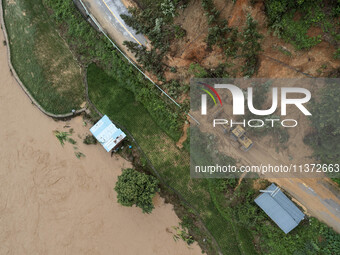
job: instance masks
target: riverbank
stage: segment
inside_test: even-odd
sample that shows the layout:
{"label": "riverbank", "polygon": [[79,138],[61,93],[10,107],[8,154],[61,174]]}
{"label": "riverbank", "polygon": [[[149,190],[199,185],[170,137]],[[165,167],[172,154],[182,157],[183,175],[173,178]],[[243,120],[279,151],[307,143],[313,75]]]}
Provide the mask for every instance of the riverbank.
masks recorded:
{"label": "riverbank", "polygon": [[[61,254],[65,253],[80,254],[202,254],[196,243],[189,249],[183,241],[174,242],[171,232],[172,226],[178,226],[179,221],[170,204],[165,204],[161,198],[156,201],[156,208],[150,215],[142,214],[140,208],[126,208],[118,205],[113,187],[122,168],[130,167],[130,163],[120,158],[111,157],[99,146],[89,146],[82,144],[81,138],[88,133],[88,127],[83,126],[82,118],[78,117],[68,122],[57,122],[43,115],[28,99],[15,81],[9,70],[6,55],[6,48],[1,42],[0,49],[0,138],[2,143],[0,149],[0,244],[0,254]],[[71,128],[75,129],[72,137],[77,143],[78,150],[87,156],[77,160],[73,146],[67,143],[63,148],[54,135],[52,130],[67,131]],[[0,41],[5,40],[0,32]]]}

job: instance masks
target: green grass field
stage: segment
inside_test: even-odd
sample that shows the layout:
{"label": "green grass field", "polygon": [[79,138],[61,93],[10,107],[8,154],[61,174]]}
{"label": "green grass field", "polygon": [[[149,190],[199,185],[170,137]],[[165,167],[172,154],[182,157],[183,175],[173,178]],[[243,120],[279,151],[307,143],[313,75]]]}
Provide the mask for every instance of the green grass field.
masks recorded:
{"label": "green grass field", "polygon": [[[232,220],[229,221],[221,216],[212,199],[209,190],[209,184],[208,180],[190,178],[189,163],[189,153],[185,150],[180,150],[176,147],[175,142],[166,135],[153,120],[143,106],[139,103],[135,101],[134,94],[121,87],[125,80],[118,80],[109,76],[102,70],[92,63],[88,69],[87,73],[89,89],[89,96],[91,100],[98,108],[103,113],[107,114],[112,120],[117,122],[125,127],[132,134],[152,163],[159,172],[164,180],[179,192],[186,200],[190,202],[199,213],[207,227],[221,247],[225,254],[241,254],[239,244],[244,243],[248,248],[252,240],[250,239],[240,242],[234,231],[234,226]],[[249,249],[241,248],[243,250],[249,250],[254,251],[251,244]]]}
{"label": "green grass field", "polygon": [[11,53],[11,61],[19,77],[33,96],[44,109],[52,113],[58,114],[70,112],[73,109],[79,109],[84,97],[84,89],[82,79],[81,70],[65,42],[59,35],[56,29],[55,24],[51,21],[50,16],[42,4],[41,0],[32,0],[28,1],[22,0],[12,1],[4,0],[4,14],[5,22],[9,37]]}

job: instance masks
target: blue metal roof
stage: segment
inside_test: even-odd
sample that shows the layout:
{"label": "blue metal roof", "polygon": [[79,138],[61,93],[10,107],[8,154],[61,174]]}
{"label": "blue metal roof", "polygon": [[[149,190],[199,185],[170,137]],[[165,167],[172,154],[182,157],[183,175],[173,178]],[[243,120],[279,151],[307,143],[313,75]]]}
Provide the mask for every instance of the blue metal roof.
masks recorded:
{"label": "blue metal roof", "polygon": [[298,208],[275,184],[271,184],[266,190],[267,191],[258,196],[255,200],[255,202],[286,234],[296,227],[305,216]]}
{"label": "blue metal roof", "polygon": [[105,115],[89,130],[102,145],[105,149],[108,152],[117,146],[126,136],[124,132],[116,127],[106,115]]}

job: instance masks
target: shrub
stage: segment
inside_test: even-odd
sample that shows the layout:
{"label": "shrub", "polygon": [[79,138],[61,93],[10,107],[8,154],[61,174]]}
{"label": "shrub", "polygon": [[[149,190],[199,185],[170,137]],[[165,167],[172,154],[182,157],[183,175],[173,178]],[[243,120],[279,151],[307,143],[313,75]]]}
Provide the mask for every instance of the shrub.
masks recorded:
{"label": "shrub", "polygon": [[92,144],[96,144],[97,142],[96,138],[92,135],[87,135],[83,141],[83,143],[88,145]]}
{"label": "shrub", "polygon": [[208,74],[208,72],[202,67],[197,63],[191,63],[188,70],[189,73],[195,75],[195,77],[200,78],[207,78]]}
{"label": "shrub", "polygon": [[159,190],[158,185],[158,181],[155,177],[138,172],[132,169],[125,169],[119,177],[115,187],[115,190],[117,193],[118,202],[124,206],[130,206],[135,205],[143,210],[143,213],[150,213],[154,207],[152,199]]}
{"label": "shrub", "polygon": [[147,50],[145,46],[141,46],[138,44],[134,42],[128,41],[124,41],[123,45],[127,46],[128,50],[135,54],[135,56],[138,62],[139,63],[148,71],[152,71],[155,75],[162,76],[163,74],[163,64],[162,62],[163,54],[158,54],[156,50],[154,48],[149,51]]}

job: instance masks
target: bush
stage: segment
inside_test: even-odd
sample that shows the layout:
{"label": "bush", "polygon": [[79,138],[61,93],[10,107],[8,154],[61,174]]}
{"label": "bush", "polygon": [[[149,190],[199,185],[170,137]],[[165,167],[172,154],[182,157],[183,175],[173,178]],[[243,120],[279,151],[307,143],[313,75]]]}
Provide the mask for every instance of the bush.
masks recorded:
{"label": "bush", "polygon": [[152,199],[159,190],[158,185],[158,181],[155,177],[138,172],[132,169],[125,169],[119,177],[115,187],[115,190],[117,193],[118,202],[124,206],[130,206],[135,205],[143,210],[143,213],[150,213],[154,207]]}
{"label": "bush", "polygon": [[156,50],[154,48],[149,51],[147,50],[145,46],[141,46],[138,44],[134,42],[128,41],[124,41],[124,45],[128,48],[128,50],[134,54],[136,58],[138,63],[139,63],[143,66],[145,70],[153,72],[155,75],[162,76],[163,74],[163,64],[162,62],[163,54],[158,54]]}
{"label": "bush", "polygon": [[97,142],[96,138],[92,135],[87,135],[83,141],[83,143],[88,145],[92,144],[96,144]]}
{"label": "bush", "polygon": [[188,70],[189,73],[195,75],[195,77],[200,78],[207,78],[208,76],[208,72],[202,67],[197,63],[191,63]]}

